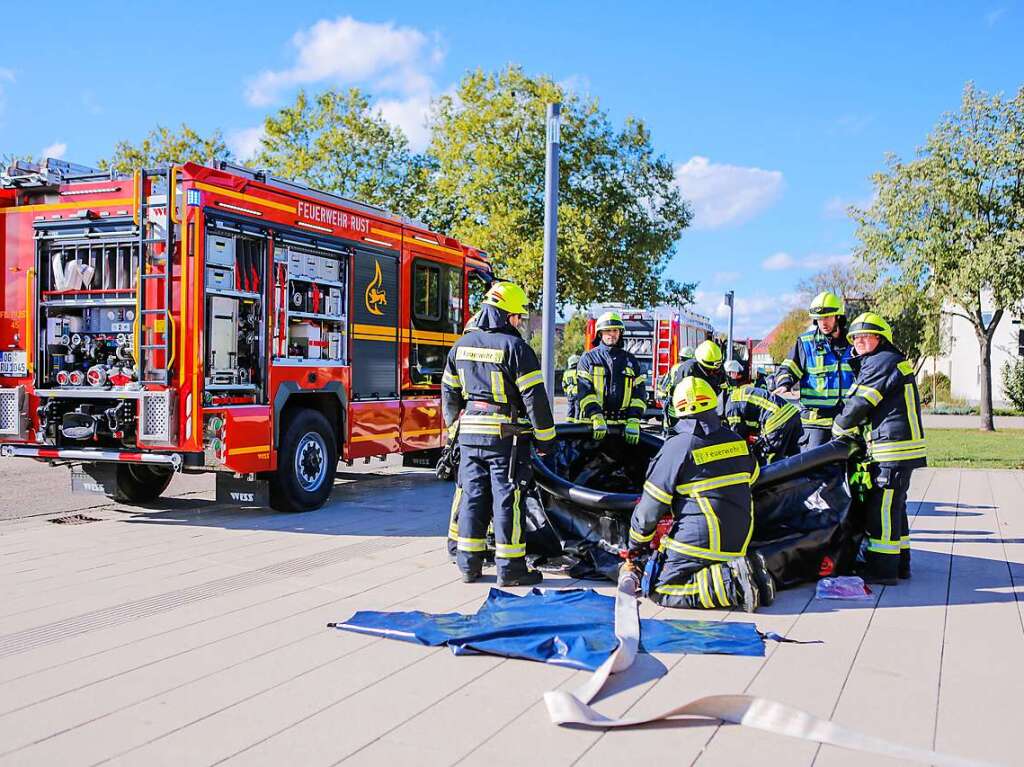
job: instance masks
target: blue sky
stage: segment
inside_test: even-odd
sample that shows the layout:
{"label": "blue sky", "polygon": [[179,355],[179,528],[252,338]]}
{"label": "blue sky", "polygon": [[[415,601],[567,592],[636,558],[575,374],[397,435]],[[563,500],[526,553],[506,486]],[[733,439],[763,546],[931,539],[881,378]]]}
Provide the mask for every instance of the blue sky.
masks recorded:
{"label": "blue sky", "polygon": [[415,144],[424,140],[421,117],[430,98],[448,89],[469,68],[496,69],[516,62],[532,73],[545,73],[598,97],[616,122],[631,114],[648,121],[656,148],[676,165],[678,183],[695,204],[696,221],[681,239],[667,276],[700,283],[698,304],[714,316],[723,289],[737,290],[737,333],[761,335],[797,300],[792,288],[818,264],[848,257],[854,238],[843,208],[870,199],[870,174],[882,167],[886,151],[909,156],[944,111],[953,110],[968,79],[984,90],[1012,92],[1024,83],[1024,1],[929,3],[531,3],[218,2],[133,5],[130,14],[108,3],[59,2],[4,4],[5,41],[0,51],[0,152],[57,154],[87,164],[108,153],[117,139],[139,140],[153,125],[187,122],[202,131],[221,128],[237,152],[252,146],[263,115],[289,99],[297,88],[355,84],[373,92],[384,115],[407,129]]}

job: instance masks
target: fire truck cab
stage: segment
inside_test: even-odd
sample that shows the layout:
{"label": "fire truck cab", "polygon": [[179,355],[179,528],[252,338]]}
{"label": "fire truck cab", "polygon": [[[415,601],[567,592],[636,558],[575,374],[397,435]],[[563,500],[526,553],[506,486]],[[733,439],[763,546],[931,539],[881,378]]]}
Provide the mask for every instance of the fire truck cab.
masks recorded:
{"label": "fire truck cab", "polygon": [[122,500],[147,501],[160,495],[176,471],[217,471],[219,499],[296,511],[318,508],[331,493],[337,461],[399,453],[428,464],[444,442],[439,389],[446,354],[470,317],[471,296],[482,294],[493,277],[485,254],[387,211],[227,163],[142,170],[127,178],[48,159],[43,166],[17,162],[0,176],[0,262],[5,280],[0,299],[0,455],[69,464],[85,484]]}

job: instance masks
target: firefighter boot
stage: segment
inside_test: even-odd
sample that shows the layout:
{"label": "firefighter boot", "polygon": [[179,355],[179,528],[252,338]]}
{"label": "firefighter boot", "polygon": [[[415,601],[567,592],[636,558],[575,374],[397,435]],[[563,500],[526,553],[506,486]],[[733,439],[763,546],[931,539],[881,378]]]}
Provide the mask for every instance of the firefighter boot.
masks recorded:
{"label": "firefighter boot", "polygon": [[507,566],[499,569],[497,577],[497,585],[501,587],[524,586],[532,586],[541,583],[543,579],[543,574],[537,570],[530,570],[526,569],[524,561],[522,568],[518,568]]}
{"label": "firefighter boot", "polygon": [[461,579],[463,583],[473,583],[481,577],[483,564],[483,557],[478,554],[459,551],[457,557],[457,562],[461,575]]}
{"label": "firefighter boot", "polygon": [[758,586],[752,575],[750,566],[746,558],[737,558],[726,563],[731,577],[731,597],[734,604],[745,612],[752,613],[756,611],[760,605]]}
{"label": "firefighter boot", "polygon": [[854,572],[861,577],[865,583],[880,585],[896,585],[898,581],[898,555],[877,553],[869,550],[865,554],[865,565]]}
{"label": "firefighter boot", "polygon": [[753,579],[757,586],[760,606],[767,607],[774,603],[776,593],[776,589],[773,578],[767,567],[765,560],[762,554],[755,552],[747,557]]}
{"label": "firefighter boot", "polygon": [[910,548],[902,548],[899,555],[898,576],[899,579],[908,579],[912,578]]}

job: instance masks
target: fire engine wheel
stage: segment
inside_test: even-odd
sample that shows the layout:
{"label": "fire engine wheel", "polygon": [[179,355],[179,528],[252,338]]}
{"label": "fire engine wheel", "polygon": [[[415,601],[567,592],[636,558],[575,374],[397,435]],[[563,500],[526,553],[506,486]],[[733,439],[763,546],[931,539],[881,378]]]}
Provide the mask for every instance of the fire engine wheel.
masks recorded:
{"label": "fire engine wheel", "polygon": [[278,456],[278,468],[271,480],[271,506],[279,511],[296,512],[308,511],[321,507],[327,500],[333,488],[335,472],[338,459],[335,435],[331,426],[323,414],[313,410],[302,410],[291,418],[283,434]]}
{"label": "fire engine wheel", "polygon": [[152,501],[159,497],[167,487],[173,476],[173,470],[165,467],[150,466],[143,464],[120,464],[116,466],[115,479],[115,492],[114,496],[116,500],[143,503]]}

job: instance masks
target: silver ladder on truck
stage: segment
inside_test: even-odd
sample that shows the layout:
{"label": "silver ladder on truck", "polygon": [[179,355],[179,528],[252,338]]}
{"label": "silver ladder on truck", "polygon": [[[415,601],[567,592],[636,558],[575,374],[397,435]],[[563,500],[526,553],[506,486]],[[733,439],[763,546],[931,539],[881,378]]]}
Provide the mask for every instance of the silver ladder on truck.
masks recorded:
{"label": "silver ladder on truck", "polygon": [[[141,384],[169,384],[174,360],[175,329],[171,311],[171,293],[175,235],[175,174],[171,169],[163,168],[155,170],[140,170],[135,173],[135,187],[138,198],[135,214],[138,231],[138,281],[137,285],[138,295],[136,325],[137,352],[136,359]],[[151,186],[151,180],[165,178],[167,188],[166,203],[152,202],[147,186]],[[165,232],[159,236],[156,218],[150,220],[150,210],[166,206]],[[162,364],[157,363],[162,353]],[[162,253],[157,246],[163,244]]]}

